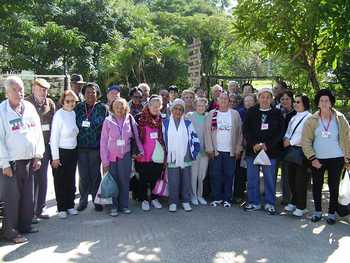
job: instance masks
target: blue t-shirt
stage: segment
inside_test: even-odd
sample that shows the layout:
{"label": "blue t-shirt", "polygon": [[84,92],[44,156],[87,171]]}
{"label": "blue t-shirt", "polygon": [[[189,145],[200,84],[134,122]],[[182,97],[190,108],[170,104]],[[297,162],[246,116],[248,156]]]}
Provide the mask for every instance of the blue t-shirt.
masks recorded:
{"label": "blue t-shirt", "polygon": [[321,159],[326,159],[333,158],[344,157],[344,153],[340,146],[339,141],[339,130],[337,122],[333,116],[327,132],[325,128],[328,124],[327,120],[322,125],[321,118],[319,120],[319,124],[315,131],[315,138],[313,144],[314,149],[316,154],[316,158]]}

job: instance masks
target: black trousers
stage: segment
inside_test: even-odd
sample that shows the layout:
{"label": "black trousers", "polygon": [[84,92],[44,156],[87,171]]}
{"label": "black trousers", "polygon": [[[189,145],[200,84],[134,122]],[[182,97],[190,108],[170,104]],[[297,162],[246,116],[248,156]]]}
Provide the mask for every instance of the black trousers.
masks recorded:
{"label": "black trousers", "polygon": [[[140,163],[137,163],[140,179],[139,177],[139,195],[140,201],[149,200],[148,195],[148,190],[149,188],[152,193],[153,188],[154,188],[157,181],[160,177],[163,169],[163,164],[160,164],[152,162],[138,162]],[[157,196],[151,193],[151,200],[155,199],[158,197]]]}
{"label": "black trousers", "polygon": [[288,183],[290,188],[291,194],[291,203],[297,207],[298,209],[303,210],[306,208],[307,190],[308,181],[307,166],[306,159],[304,165],[299,165],[292,163],[285,162],[286,167],[288,172],[287,171],[288,177]]}
{"label": "black trousers", "polygon": [[337,206],[339,190],[339,185],[342,171],[344,167],[344,157],[339,157],[341,158],[319,159],[319,160],[322,165],[323,166],[319,169],[312,167],[313,187],[313,194],[315,209],[318,213],[322,211],[322,191],[324,180],[324,174],[327,169],[328,175],[328,183],[330,196],[329,207],[328,213],[333,214],[335,213]]}
{"label": "black trousers", "polygon": [[60,147],[59,151],[60,161],[62,166],[58,167],[57,169],[53,169],[54,184],[57,206],[59,212],[64,211],[68,209],[74,208],[75,190],[76,192],[75,179],[75,175],[77,163],[77,149],[61,149]]}
{"label": "black trousers", "polygon": [[245,197],[244,193],[246,189],[247,177],[247,169],[240,166],[241,162],[241,158],[236,161],[236,173],[234,179],[234,188],[233,197],[235,198],[239,198],[244,199]]}

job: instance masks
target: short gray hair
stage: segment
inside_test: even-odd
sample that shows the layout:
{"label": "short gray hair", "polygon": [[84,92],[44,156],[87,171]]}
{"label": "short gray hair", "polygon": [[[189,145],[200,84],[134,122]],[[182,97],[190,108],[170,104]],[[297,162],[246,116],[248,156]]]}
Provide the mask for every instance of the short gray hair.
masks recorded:
{"label": "short gray hair", "polygon": [[5,91],[7,91],[10,87],[14,85],[18,85],[23,88],[24,88],[24,84],[21,78],[17,76],[11,75],[13,76],[8,76],[4,82]]}

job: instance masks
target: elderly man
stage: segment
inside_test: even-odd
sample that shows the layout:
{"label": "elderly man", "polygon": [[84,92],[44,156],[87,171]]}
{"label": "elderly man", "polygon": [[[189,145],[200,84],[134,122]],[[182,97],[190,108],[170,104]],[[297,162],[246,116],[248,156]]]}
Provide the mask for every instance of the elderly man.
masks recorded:
{"label": "elderly man", "polygon": [[242,125],[239,113],[235,110],[229,108],[229,96],[227,92],[221,92],[218,98],[218,110],[215,109],[209,112],[208,116],[206,119],[205,144],[205,149],[209,156],[212,160],[210,176],[211,187],[213,195],[213,199],[211,206],[215,207],[222,204],[226,208],[231,208],[232,188],[235,172],[235,165],[236,161],[240,156],[242,149]]}
{"label": "elderly man", "polygon": [[72,74],[70,80],[71,80],[70,83],[71,88],[75,93],[78,97],[80,102],[84,101],[84,97],[81,91],[83,86],[86,83],[83,80],[83,79],[82,75],[78,74]]}
{"label": "elderly man", "polygon": [[148,102],[150,95],[150,88],[148,84],[146,83],[140,83],[138,86],[142,91],[143,92],[142,97],[142,101],[143,105]]}
{"label": "elderly man", "polygon": [[48,89],[50,88],[50,84],[44,79],[39,78],[34,81],[32,91],[32,95],[26,98],[27,101],[31,102],[34,106],[40,118],[41,124],[41,128],[43,133],[45,146],[45,152],[42,160],[42,164],[40,169],[34,173],[34,212],[33,223],[38,223],[40,219],[48,219],[49,215],[43,214],[43,210],[46,204],[47,182],[47,175],[49,163],[50,159],[51,159],[49,142],[50,138],[51,130],[51,125],[54,113],[55,113],[55,103],[48,97]]}
{"label": "elderly man", "polygon": [[14,75],[5,79],[5,87],[8,100],[3,101],[0,105],[0,200],[5,201],[3,232],[3,237],[15,243],[22,243],[28,240],[20,234],[25,233],[33,233],[39,231],[31,226],[34,208],[33,201],[33,178],[30,171],[36,171],[40,169],[41,163],[40,159],[42,158],[45,150],[44,140],[39,116],[36,111],[35,107],[30,103],[24,100],[24,86],[22,80]]}

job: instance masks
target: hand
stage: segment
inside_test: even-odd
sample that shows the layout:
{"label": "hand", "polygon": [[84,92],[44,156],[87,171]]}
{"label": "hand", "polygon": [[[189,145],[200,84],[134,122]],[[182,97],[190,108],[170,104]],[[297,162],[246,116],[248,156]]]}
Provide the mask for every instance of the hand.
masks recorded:
{"label": "hand", "polygon": [[51,164],[51,165],[53,169],[57,169],[59,166],[63,166],[62,165],[59,159],[55,160],[53,160]]}
{"label": "hand", "polygon": [[109,170],[109,166],[103,166],[103,174],[106,174]]}
{"label": "hand", "polygon": [[319,169],[323,166],[322,165],[319,161],[320,160],[314,159],[312,162],[312,166],[317,169]]}
{"label": "hand", "polygon": [[290,146],[290,141],[288,139],[284,139],[283,142],[283,147],[286,148],[289,146]]}
{"label": "hand", "polygon": [[256,144],[253,146],[253,150],[256,154],[257,153],[261,150],[261,147],[262,149],[261,144]]}
{"label": "hand", "polygon": [[33,171],[35,171],[39,170],[41,166],[41,162],[40,159],[36,158],[33,160],[32,169],[33,167]]}
{"label": "hand", "polygon": [[267,151],[267,147],[264,143],[260,143],[261,147],[264,151]]}
{"label": "hand", "polygon": [[214,151],[210,151],[212,152],[207,152],[208,156],[210,159],[214,159],[215,155]]}
{"label": "hand", "polygon": [[11,167],[6,167],[8,168],[4,168],[2,172],[4,176],[10,177],[14,176],[13,175]]}
{"label": "hand", "polygon": [[350,172],[350,163],[345,163],[345,169]]}
{"label": "hand", "polygon": [[138,153],[140,154],[136,154],[132,155],[132,158],[136,160],[142,157],[143,155],[143,153]]}

